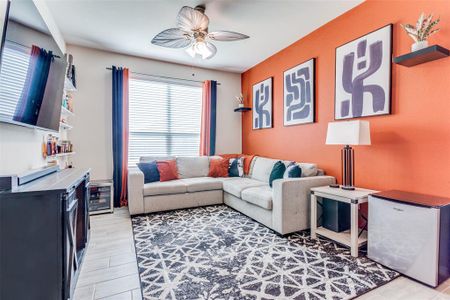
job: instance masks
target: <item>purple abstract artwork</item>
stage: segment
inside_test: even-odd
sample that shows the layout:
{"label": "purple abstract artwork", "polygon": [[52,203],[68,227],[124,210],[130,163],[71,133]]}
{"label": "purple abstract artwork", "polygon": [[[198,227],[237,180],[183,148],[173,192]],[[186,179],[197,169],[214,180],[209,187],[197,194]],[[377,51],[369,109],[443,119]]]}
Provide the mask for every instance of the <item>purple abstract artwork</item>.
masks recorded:
{"label": "purple abstract artwork", "polygon": [[255,96],[257,100],[255,104],[255,109],[257,116],[255,119],[255,128],[263,128],[265,124],[265,126],[269,126],[270,124],[270,112],[266,109],[264,109],[264,106],[268,103],[269,99],[269,88],[268,86],[264,86],[264,84],[260,84]]}
{"label": "purple abstract artwork", "polygon": [[284,125],[292,125],[310,123],[314,122],[314,59],[310,60],[284,72]]}
{"label": "purple abstract artwork", "polygon": [[387,26],[379,30],[338,48],[336,58],[336,93],[335,98],[336,104],[335,119],[341,119],[368,116],[389,113],[390,99],[390,76],[391,26]]}
{"label": "purple abstract artwork", "polygon": [[257,129],[268,128],[272,127],[272,77],[262,82],[258,83],[253,86],[253,129]]}

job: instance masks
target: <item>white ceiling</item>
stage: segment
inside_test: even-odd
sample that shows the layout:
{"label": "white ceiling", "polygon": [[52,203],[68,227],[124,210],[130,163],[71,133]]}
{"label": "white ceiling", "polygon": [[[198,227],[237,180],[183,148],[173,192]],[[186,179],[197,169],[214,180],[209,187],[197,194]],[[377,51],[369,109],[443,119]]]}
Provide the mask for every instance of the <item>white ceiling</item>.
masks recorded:
{"label": "white ceiling", "polygon": [[[67,43],[160,60],[227,71],[242,72],[255,65],[362,2],[361,0],[221,0],[97,0],[47,0],[48,6]],[[233,42],[214,42],[218,49],[218,53],[211,60],[192,59],[184,50],[164,48],[150,44],[151,39],[162,30],[174,27],[177,14],[181,7],[185,5],[193,7],[200,4],[206,4],[206,13],[210,19],[209,31],[220,30],[236,31],[249,35],[250,39]]]}

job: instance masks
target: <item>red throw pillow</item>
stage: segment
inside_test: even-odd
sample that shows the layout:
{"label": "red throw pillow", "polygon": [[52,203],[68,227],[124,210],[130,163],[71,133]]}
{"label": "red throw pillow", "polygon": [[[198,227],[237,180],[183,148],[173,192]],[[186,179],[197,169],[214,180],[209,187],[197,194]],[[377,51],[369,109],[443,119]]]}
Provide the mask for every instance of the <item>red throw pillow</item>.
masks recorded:
{"label": "red throw pillow", "polygon": [[176,162],[176,160],[167,160],[165,161],[157,161],[157,167],[160,174],[160,182],[174,180],[179,178],[178,176],[178,172]]}
{"label": "red throw pillow", "polygon": [[244,155],[240,156],[244,158],[244,174],[247,175],[249,174],[250,170],[251,163],[255,155],[246,155],[242,154]]}
{"label": "red throw pillow", "polygon": [[208,176],[211,177],[228,177],[229,159],[221,158],[217,158],[219,159],[211,159],[210,162],[209,172]]}

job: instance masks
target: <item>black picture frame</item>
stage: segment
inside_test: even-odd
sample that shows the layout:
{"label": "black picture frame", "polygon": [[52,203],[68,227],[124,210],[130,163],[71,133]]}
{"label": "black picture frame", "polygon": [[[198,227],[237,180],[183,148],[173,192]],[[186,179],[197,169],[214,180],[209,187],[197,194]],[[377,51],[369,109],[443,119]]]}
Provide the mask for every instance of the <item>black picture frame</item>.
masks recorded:
{"label": "black picture frame", "polygon": [[[334,120],[336,121],[356,119],[390,115],[392,114],[392,68],[393,62],[392,64],[393,54],[393,24],[389,23],[351,40],[345,43],[340,45],[335,48],[335,74],[334,79],[335,77],[334,94]],[[386,113],[377,114],[369,115],[364,115],[356,117],[340,118],[336,118],[337,114],[337,101],[336,96],[337,90],[336,92],[338,82],[337,81],[337,53],[338,49],[355,41],[380,30],[386,28],[386,26],[390,28],[389,32],[390,36],[389,41],[390,45],[389,46],[389,69],[388,67],[389,75],[389,82],[388,101],[389,101]]]}
{"label": "black picture frame", "polygon": [[[285,127],[289,127],[303,125],[313,124],[317,122],[316,111],[316,63],[317,59],[318,58],[315,57],[311,58],[286,69],[283,72],[283,126]],[[303,123],[291,124],[286,125],[285,122],[285,111],[284,113],[285,105],[285,73],[290,70],[308,62],[311,61],[311,59],[313,63],[313,67],[312,69],[313,73],[313,77],[311,81],[313,84],[313,86],[311,90],[313,91],[312,108],[313,106],[313,117],[312,121]]]}
{"label": "black picture frame", "polygon": [[[270,76],[253,84],[252,87],[252,130],[256,130],[269,129],[274,127],[274,122],[273,115],[274,117],[273,108],[274,110],[273,103],[274,102],[273,95],[274,95],[273,90],[273,85],[274,83],[273,76]],[[270,103],[271,109],[270,113],[271,121],[270,127],[255,128],[254,125],[254,118],[256,111],[255,106],[254,91],[254,87],[270,79]]]}

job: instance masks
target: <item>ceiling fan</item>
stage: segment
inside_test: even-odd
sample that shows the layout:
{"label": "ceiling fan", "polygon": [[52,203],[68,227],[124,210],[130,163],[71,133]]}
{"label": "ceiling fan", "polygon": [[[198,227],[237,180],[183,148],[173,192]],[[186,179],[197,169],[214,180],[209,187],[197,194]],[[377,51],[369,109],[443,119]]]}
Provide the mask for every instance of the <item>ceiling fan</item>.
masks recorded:
{"label": "ceiling fan", "polygon": [[217,48],[210,41],[232,41],[250,38],[248,36],[240,33],[229,31],[222,31],[208,32],[209,19],[205,14],[205,5],[200,5],[193,8],[186,6],[182,7],[177,16],[177,28],[171,28],[163,31],[156,35],[152,40],[152,44],[169,48],[186,48],[186,52],[193,57],[199,56],[203,59],[210,59],[216,54]]}

